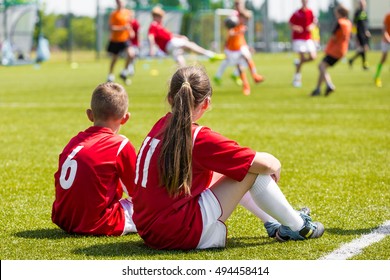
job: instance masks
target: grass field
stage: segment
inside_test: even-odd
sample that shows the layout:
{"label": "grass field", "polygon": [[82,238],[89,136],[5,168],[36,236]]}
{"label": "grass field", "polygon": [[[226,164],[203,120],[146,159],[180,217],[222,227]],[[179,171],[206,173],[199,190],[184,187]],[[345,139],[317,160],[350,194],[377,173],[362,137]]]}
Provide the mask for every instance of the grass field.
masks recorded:
{"label": "grass field", "polygon": [[[301,242],[278,243],[267,237],[263,224],[240,206],[228,221],[228,248],[199,251],[156,251],[147,248],[136,234],[120,237],[85,237],[66,234],[51,222],[51,207],[54,196],[53,175],[57,167],[58,155],[70,138],[90,125],[85,114],[93,89],[106,78],[108,61],[105,57],[96,62],[92,54],[74,54],[73,58],[78,64],[69,65],[64,57],[53,56],[52,60],[38,67],[32,65],[0,68],[0,156],[1,160],[0,217],[0,260],[64,260],[79,259],[98,260],[127,259],[150,260],[155,259],[228,260],[316,260],[360,236],[368,233],[390,219],[390,63],[386,64],[382,72],[383,88],[375,88],[372,76],[380,54],[372,52],[369,56],[371,71],[362,71],[358,61],[352,70],[343,61],[330,70],[337,89],[330,97],[308,98],[316,82],[318,60],[303,67],[303,87],[298,89],[291,86],[294,55],[289,53],[275,54],[257,54],[255,58],[259,71],[267,80],[261,85],[252,85],[252,95],[245,97],[228,77],[230,70],[225,73],[224,85],[214,88],[212,108],[199,122],[256,150],[270,152],[281,160],[283,168],[280,184],[282,190],[295,208],[310,206],[314,220],[320,220],[327,228],[323,238]],[[130,98],[131,120],[121,130],[138,149],[144,137],[156,120],[169,109],[165,101],[168,80],[175,68],[173,60],[142,60],[137,62],[137,72],[132,85],[127,87]],[[381,241],[370,246],[354,257],[355,260],[390,260],[390,235]],[[219,65],[202,61],[211,77]],[[153,68],[159,73],[156,77],[150,74]]]}

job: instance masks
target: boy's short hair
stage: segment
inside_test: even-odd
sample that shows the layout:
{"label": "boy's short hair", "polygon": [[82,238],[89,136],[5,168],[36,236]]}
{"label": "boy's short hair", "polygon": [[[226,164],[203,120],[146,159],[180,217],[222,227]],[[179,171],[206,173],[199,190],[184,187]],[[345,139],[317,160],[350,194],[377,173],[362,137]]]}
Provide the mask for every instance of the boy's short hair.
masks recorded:
{"label": "boy's short hair", "polygon": [[158,16],[163,17],[165,13],[163,9],[158,6],[155,6],[152,10],[152,16]]}
{"label": "boy's short hair", "polygon": [[340,15],[341,16],[345,18],[347,18],[349,14],[349,13],[348,9],[344,6],[340,4],[339,4],[336,9],[336,10]]}
{"label": "boy's short hair", "polygon": [[119,119],[123,117],[127,112],[128,108],[128,97],[127,93],[124,88],[120,85],[116,83],[108,82],[98,85],[93,92],[91,100],[91,109],[95,120],[99,120],[106,121],[110,119]]}

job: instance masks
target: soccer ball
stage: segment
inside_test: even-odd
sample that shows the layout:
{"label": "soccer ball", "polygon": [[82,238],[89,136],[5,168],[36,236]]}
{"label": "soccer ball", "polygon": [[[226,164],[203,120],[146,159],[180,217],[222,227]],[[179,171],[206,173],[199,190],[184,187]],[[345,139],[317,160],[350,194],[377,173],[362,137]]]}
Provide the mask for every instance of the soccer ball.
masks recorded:
{"label": "soccer ball", "polygon": [[226,18],[224,22],[226,28],[231,29],[229,28],[233,28],[237,26],[239,21],[237,16],[230,16]]}

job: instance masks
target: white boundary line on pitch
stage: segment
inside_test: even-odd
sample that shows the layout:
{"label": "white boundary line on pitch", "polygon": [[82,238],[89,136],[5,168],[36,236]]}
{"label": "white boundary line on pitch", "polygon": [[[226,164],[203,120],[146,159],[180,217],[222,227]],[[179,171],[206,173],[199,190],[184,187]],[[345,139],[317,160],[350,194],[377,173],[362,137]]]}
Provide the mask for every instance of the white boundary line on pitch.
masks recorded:
{"label": "white boundary line on pitch", "polygon": [[390,220],[388,220],[379,227],[375,229],[370,233],[364,235],[359,238],[354,240],[349,243],[343,245],[338,249],[325,256],[320,258],[319,260],[346,260],[354,256],[359,254],[365,248],[375,243],[380,241],[386,237],[386,235],[390,235]]}

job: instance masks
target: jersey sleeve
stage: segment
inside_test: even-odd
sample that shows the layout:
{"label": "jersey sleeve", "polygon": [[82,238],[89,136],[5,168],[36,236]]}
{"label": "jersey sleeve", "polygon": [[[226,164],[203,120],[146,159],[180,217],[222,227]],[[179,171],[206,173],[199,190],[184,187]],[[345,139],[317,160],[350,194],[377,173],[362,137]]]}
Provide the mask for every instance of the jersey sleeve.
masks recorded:
{"label": "jersey sleeve", "polygon": [[236,142],[225,137],[215,132],[208,128],[203,127],[195,140],[193,151],[193,159],[195,164],[199,164],[202,168],[223,174],[237,181],[242,181],[247,174],[255,156],[256,152],[249,148],[241,146]]}
{"label": "jersey sleeve", "polygon": [[290,25],[291,24],[295,24],[296,18],[295,13],[293,14],[292,15],[289,20]]}
{"label": "jersey sleeve", "polygon": [[152,22],[149,28],[148,33],[150,35],[156,35],[156,24],[153,22]]}
{"label": "jersey sleeve", "polygon": [[127,142],[123,148],[123,149],[119,151],[117,158],[117,163],[118,173],[121,180],[124,188],[126,189],[129,196],[133,196],[135,185],[134,181],[135,177],[136,154],[134,146],[127,140]]}

